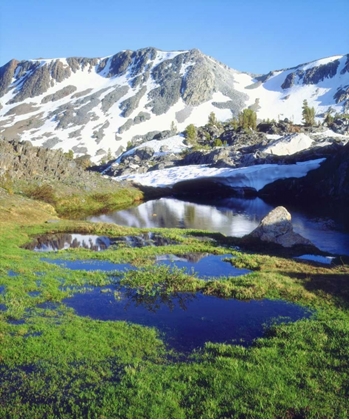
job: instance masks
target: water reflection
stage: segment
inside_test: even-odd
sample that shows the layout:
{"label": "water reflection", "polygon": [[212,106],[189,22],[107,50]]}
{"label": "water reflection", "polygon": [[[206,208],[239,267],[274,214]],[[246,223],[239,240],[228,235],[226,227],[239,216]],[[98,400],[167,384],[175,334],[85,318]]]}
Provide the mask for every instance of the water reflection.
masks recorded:
{"label": "water reflection", "polygon": [[132,247],[157,246],[163,246],[177,243],[174,241],[157,234],[150,232],[142,234],[112,238],[103,236],[61,233],[40,235],[28,244],[24,248],[39,252],[48,252],[71,248],[83,248],[95,251],[99,251],[104,250],[112,246],[115,247],[121,246]]}
{"label": "water reflection", "polygon": [[57,251],[58,250],[72,248],[83,248],[98,251],[106,249],[111,245],[110,238],[103,236],[62,233],[53,234],[41,235],[34,240],[30,243],[25,246],[26,249],[28,249],[39,252]]}
{"label": "water reflection", "polygon": [[[231,254],[221,255],[214,255],[195,253],[191,253],[185,255],[179,256],[168,254],[156,256],[156,264],[183,269],[188,273],[193,273],[199,278],[206,280],[212,278],[234,276],[238,276],[250,273],[252,271],[245,269],[240,269],[235,267],[228,261],[224,261],[224,259],[231,259]],[[114,263],[102,260],[77,260],[73,261],[61,259],[56,259],[42,258],[42,260],[66,268],[73,270],[98,271],[120,271],[124,272],[130,270],[137,270],[137,268],[127,263]]]}
{"label": "water reflection", "polygon": [[[113,223],[128,226],[148,228],[158,227],[203,229],[222,233],[228,236],[242,237],[257,227],[262,218],[278,205],[282,205],[283,203],[272,205],[268,204],[259,198],[248,199],[234,198],[196,203],[183,201],[172,198],[162,198],[157,200],[152,200],[135,207],[125,210],[90,218],[91,221]],[[346,209],[326,209],[322,206],[314,206],[313,208],[301,209],[293,205],[285,205],[292,216],[292,221],[295,231],[310,240],[321,250],[334,253],[349,255],[349,216]]]}
{"label": "water reflection", "polygon": [[[143,294],[138,293],[138,291],[134,289],[128,289],[124,288],[123,291],[123,298],[126,302],[124,305],[124,310],[127,311],[129,310],[132,311],[134,307],[141,307],[147,311],[154,313],[158,311],[162,308],[166,308],[171,311],[175,310],[176,307],[184,311],[188,310],[188,304],[195,299],[196,299],[196,295],[192,293],[172,293],[174,294],[159,293],[155,295]],[[120,300],[122,295],[118,294],[116,298]]]}
{"label": "water reflection", "polygon": [[273,207],[267,204],[262,200],[258,198],[249,200],[237,198],[231,198],[218,201],[209,201],[204,204],[192,203],[172,198],[160,198],[162,199],[148,201],[138,206],[104,215],[92,217],[89,220],[96,222],[114,223],[127,226],[148,228],[157,227],[203,229],[213,231],[218,231],[226,235],[239,237],[253,230],[258,224],[262,217],[270,211]]}
{"label": "water reflection", "polygon": [[164,336],[165,342],[173,348],[181,352],[190,352],[196,348],[204,346],[205,342],[230,343],[243,341],[245,345],[249,345],[255,339],[262,336],[264,331],[263,325],[270,323],[278,317],[283,317],[283,321],[294,321],[310,316],[310,312],[300,306],[282,301],[261,300],[241,301],[230,299],[225,299],[200,294],[180,293],[172,295],[148,296],[140,295],[131,290],[118,292],[116,296],[112,293],[101,293],[101,288],[96,288],[92,291],[78,294],[64,300],[65,304],[75,309],[78,315],[91,317],[100,320],[121,320],[157,328]]}
{"label": "water reflection", "polygon": [[185,269],[185,271],[189,273],[194,272],[198,278],[206,280],[213,277],[220,277],[237,276],[247,274],[251,272],[250,270],[236,268],[228,261],[224,261],[224,259],[230,259],[233,257],[229,254],[223,255],[193,254],[185,255],[179,257],[174,255],[162,255],[156,257],[156,263],[172,267],[176,267],[180,269]]}
{"label": "water reflection", "polygon": [[246,200],[235,198],[220,201],[218,207],[211,204],[202,204],[190,203],[172,198],[160,198],[162,199],[148,201],[138,206],[108,214],[89,218],[92,222],[99,222],[114,223],[125,226],[141,227],[154,228],[152,227],[186,228],[202,229],[221,232],[226,235],[235,236],[242,236],[257,227],[260,219],[273,208],[258,198],[251,200]]}

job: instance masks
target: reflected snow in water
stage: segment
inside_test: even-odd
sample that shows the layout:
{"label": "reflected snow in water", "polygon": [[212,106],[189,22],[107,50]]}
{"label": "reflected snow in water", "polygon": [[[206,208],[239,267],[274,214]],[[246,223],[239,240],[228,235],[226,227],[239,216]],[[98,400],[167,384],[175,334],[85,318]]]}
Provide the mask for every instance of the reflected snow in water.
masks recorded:
{"label": "reflected snow in water", "polygon": [[83,248],[98,251],[106,249],[112,244],[109,238],[104,236],[78,234],[62,233],[53,234],[41,235],[34,240],[30,243],[24,246],[26,248],[38,252],[45,252],[54,251],[71,248]]}
{"label": "reflected snow in water", "polygon": [[83,248],[95,251],[99,251],[104,250],[112,246],[116,247],[121,246],[135,247],[154,246],[163,246],[176,243],[175,241],[165,238],[159,234],[150,232],[132,236],[126,236],[111,238],[104,236],[63,233],[47,234],[41,235],[36,238],[30,243],[25,245],[24,248],[39,252],[49,252],[72,248]]}
{"label": "reflected snow in water", "polygon": [[97,222],[115,223],[120,225],[144,228],[160,227],[175,228],[186,228],[203,229],[213,231],[218,231],[226,235],[240,237],[253,230],[258,224],[262,217],[274,208],[258,198],[249,200],[236,198],[222,200],[205,204],[191,203],[171,198],[160,198],[162,199],[148,201],[138,206],[104,215],[96,216],[89,218],[90,221]]}
{"label": "reflected snow in water", "polygon": [[[241,237],[249,233],[258,226],[259,222],[276,206],[268,204],[259,198],[248,199],[240,198],[230,198],[219,200],[196,203],[184,201],[172,198],[160,198],[162,199],[148,201],[136,207],[99,216],[88,218],[92,221],[112,223],[128,226],[146,228],[162,227],[175,228],[185,228],[202,229],[221,233],[227,236]],[[287,210],[291,213],[293,226],[295,231],[310,240],[320,249],[328,252],[349,255],[349,217],[345,209],[339,209],[335,212],[329,212],[320,206],[309,210],[286,205]]]}

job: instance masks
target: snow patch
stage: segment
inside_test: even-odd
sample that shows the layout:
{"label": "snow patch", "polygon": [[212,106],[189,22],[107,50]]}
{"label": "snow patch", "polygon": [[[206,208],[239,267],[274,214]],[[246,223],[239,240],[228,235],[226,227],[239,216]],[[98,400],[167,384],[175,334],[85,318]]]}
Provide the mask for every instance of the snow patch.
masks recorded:
{"label": "snow patch", "polygon": [[264,186],[278,180],[293,177],[299,178],[305,176],[310,170],[317,169],[325,159],[310,160],[312,161],[299,162],[295,164],[285,165],[271,164],[255,165],[250,167],[236,168],[232,169],[228,168],[214,168],[203,165],[192,165],[181,167],[168,168],[161,170],[152,171],[144,174],[135,174],[122,176],[112,178],[118,181],[127,180],[143,186],[158,187],[171,187],[178,182],[199,179],[212,179],[231,187],[240,188],[252,188],[257,191],[261,190]]}

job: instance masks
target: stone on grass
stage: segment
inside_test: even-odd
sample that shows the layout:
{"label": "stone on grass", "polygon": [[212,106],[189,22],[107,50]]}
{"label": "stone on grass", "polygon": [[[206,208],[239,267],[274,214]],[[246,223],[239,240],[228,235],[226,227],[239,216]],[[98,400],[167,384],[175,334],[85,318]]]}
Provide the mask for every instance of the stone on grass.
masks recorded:
{"label": "stone on grass", "polygon": [[256,238],[265,242],[278,244],[284,247],[291,247],[297,245],[313,245],[310,241],[299,234],[294,232],[291,220],[291,216],[285,207],[278,206],[264,217],[257,228],[248,235],[249,238]]}

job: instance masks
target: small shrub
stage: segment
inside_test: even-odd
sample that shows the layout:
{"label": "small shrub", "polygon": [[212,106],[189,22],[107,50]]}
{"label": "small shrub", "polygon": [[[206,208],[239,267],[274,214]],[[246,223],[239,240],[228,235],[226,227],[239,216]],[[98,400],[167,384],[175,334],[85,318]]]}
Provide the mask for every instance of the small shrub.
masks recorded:
{"label": "small shrub", "polygon": [[8,170],[6,173],[1,176],[0,177],[0,187],[7,191],[10,195],[14,194],[14,185],[13,180],[8,172]]}
{"label": "small shrub", "polygon": [[91,166],[92,166],[92,161],[91,163],[90,156],[88,155],[84,155],[75,159],[76,164],[84,169],[86,169]]}
{"label": "small shrub", "polygon": [[220,138],[216,138],[218,139],[215,139],[213,145],[214,143],[214,147],[222,147],[223,145],[222,140]]}
{"label": "small shrub", "polygon": [[134,146],[132,142],[130,141],[127,142],[126,151],[131,150]]}
{"label": "small shrub", "polygon": [[69,160],[73,160],[74,158],[74,154],[73,150],[70,149],[68,152],[64,153],[64,156]]}
{"label": "small shrub", "polygon": [[50,204],[55,204],[56,202],[56,198],[55,194],[54,189],[51,185],[47,184],[45,184],[38,186],[34,187],[27,191],[27,196],[35,200],[38,200],[43,201]]}

